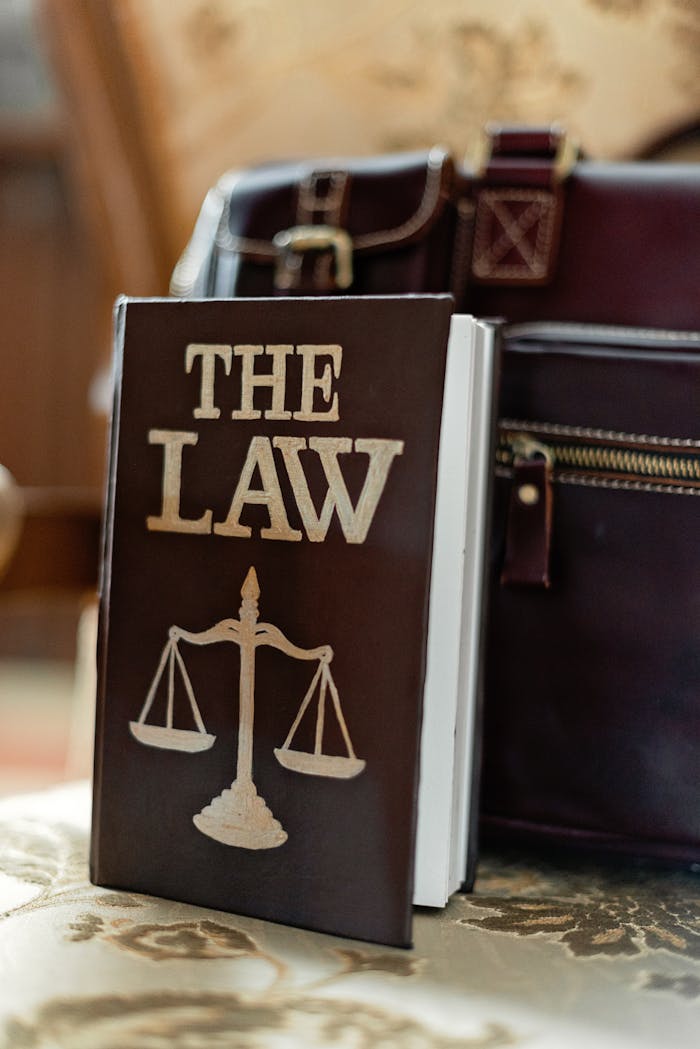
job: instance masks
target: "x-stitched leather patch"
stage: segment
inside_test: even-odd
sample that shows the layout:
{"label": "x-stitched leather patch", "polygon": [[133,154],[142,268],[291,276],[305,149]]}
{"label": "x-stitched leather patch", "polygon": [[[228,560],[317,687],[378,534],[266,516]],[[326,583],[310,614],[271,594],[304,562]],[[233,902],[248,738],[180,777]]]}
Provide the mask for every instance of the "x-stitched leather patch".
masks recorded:
{"label": "x-stitched leather patch", "polygon": [[557,247],[559,220],[559,199],[556,193],[542,190],[502,188],[504,189],[484,189],[479,193],[475,220],[472,272],[475,279],[487,283],[544,283],[551,277]]}

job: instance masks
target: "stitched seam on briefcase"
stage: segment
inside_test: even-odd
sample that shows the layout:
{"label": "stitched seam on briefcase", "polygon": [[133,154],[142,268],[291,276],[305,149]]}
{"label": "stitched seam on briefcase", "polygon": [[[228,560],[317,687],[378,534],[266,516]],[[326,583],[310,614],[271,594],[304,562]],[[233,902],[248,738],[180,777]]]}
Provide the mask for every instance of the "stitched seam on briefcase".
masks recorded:
{"label": "stitched seam on briefcase", "polygon": [[[576,486],[667,494],[691,496],[700,496],[700,487],[671,485],[661,482],[634,481],[630,480],[595,477],[590,477],[578,474],[555,472],[552,477],[553,483]],[[512,480],[514,473],[512,468],[497,466],[494,471],[495,476],[503,479]]]}
{"label": "stitched seam on briefcase", "polygon": [[681,495],[700,496],[700,487],[669,485],[669,484],[618,479],[586,477],[575,474],[563,473],[554,476],[555,481],[562,484],[577,485],[587,487],[596,487],[613,489]]}
{"label": "stitched seam on briefcase", "polygon": [[354,250],[360,250],[405,240],[419,232],[435,215],[436,209],[441,197],[445,199],[447,195],[443,190],[443,176],[447,153],[432,150],[428,160],[426,181],[422,199],[417,210],[409,220],[395,228],[368,234],[359,235],[353,239]]}
{"label": "stitched seam on briefcase", "polygon": [[499,427],[504,430],[523,431],[539,434],[543,436],[582,437],[587,439],[613,441],[627,444],[656,445],[663,447],[700,449],[700,440],[689,438],[680,438],[628,433],[610,430],[531,421],[510,419],[499,419]]}
{"label": "stitched seam on briefcase", "polygon": [[[426,180],[422,197],[417,210],[408,220],[394,228],[356,236],[351,239],[354,251],[369,250],[403,242],[423,231],[439,214],[438,204],[448,198],[448,192],[443,186],[444,170],[449,155],[443,151],[431,151],[428,161]],[[247,255],[262,262],[276,259],[278,254],[271,241],[232,234],[227,227],[230,221],[230,196],[226,202],[216,239],[216,248]]]}
{"label": "stitched seam on briefcase", "polygon": [[[337,226],[342,224],[349,177],[348,173],[340,170],[324,170],[313,171],[299,183],[296,221],[297,225],[318,224],[316,215],[319,211],[323,217],[322,221],[324,225]],[[318,186],[325,182],[329,185],[326,194],[319,194]]]}

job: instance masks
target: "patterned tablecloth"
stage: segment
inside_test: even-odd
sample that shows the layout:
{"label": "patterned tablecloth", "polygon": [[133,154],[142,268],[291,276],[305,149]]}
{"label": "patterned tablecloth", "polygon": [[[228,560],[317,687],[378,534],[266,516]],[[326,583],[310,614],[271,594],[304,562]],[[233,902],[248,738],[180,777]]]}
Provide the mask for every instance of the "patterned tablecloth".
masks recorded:
{"label": "patterned tablecloth", "polygon": [[0,1049],[163,1049],[329,1047],[348,1049],[492,1049],[509,1046],[566,1049],[639,1046],[663,1049],[700,1045],[700,876],[696,873],[558,860],[516,853],[484,855],[474,895],[455,897],[444,912],[416,911],[414,951],[376,947],[129,893],[108,891],[88,884],[86,860],[90,801],[87,783],[0,801]]}

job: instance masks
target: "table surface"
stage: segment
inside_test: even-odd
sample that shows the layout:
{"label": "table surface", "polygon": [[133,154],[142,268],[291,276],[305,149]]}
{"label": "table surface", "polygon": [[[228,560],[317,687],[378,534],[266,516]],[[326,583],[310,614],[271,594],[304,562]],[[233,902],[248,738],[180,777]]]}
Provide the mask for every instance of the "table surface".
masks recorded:
{"label": "table surface", "polygon": [[417,909],[414,921],[415,949],[408,951],[373,946],[131,893],[110,891],[90,885],[87,876],[89,785],[83,783],[0,801],[0,1049],[64,1047],[78,1049],[180,1049],[282,1047],[362,1049],[495,1049],[499,1047],[599,1049],[698,1047],[700,1035],[700,874],[687,871],[658,871],[636,865],[490,851],[481,859],[475,894],[455,896],[443,912]]}

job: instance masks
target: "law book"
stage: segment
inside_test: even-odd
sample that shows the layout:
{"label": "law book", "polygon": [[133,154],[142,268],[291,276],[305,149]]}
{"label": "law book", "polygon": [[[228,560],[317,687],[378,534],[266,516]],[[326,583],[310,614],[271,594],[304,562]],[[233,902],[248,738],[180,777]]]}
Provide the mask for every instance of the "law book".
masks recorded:
{"label": "law book", "polygon": [[114,402],[103,544],[91,870],[95,884],[155,895],[358,939],[408,947],[413,903],[440,906],[469,878],[474,856],[471,835],[485,532],[493,411],[494,338],[489,326],[454,313],[449,295],[363,298],[212,300],[120,299],[115,312]]}

